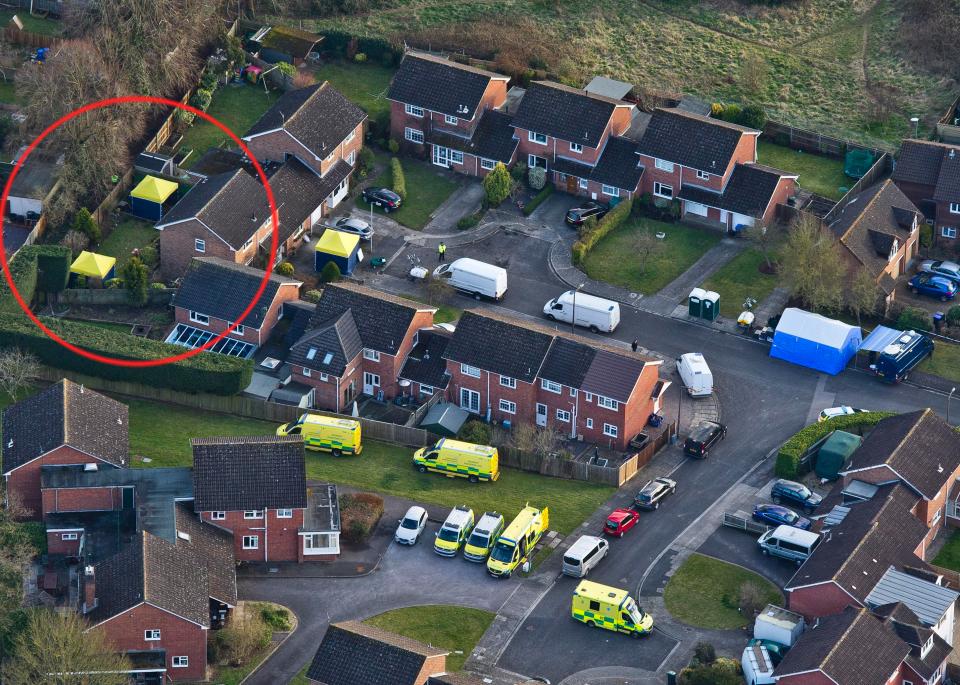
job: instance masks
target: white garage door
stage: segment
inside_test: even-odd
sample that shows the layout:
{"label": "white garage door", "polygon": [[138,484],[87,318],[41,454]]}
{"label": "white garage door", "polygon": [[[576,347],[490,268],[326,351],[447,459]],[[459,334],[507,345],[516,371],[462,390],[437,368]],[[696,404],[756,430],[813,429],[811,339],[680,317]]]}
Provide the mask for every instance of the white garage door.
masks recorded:
{"label": "white garage door", "polygon": [[706,205],[701,204],[687,201],[685,204],[686,213],[698,216],[707,217],[708,209]]}

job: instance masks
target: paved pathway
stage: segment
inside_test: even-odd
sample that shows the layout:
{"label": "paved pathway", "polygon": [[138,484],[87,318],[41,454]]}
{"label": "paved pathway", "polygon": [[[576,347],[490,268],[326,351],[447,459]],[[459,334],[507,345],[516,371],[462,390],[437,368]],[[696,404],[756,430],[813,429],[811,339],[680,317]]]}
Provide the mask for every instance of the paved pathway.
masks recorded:
{"label": "paved pathway", "polygon": [[434,211],[430,220],[424,228],[422,232],[427,235],[434,234],[446,234],[456,227],[458,221],[465,216],[474,212],[480,208],[484,193],[481,183],[474,180],[462,182],[457,189]]}
{"label": "paved pathway", "polygon": [[748,246],[748,242],[741,239],[724,238],[723,240],[705,253],[683,273],[654,295],[643,299],[638,305],[641,310],[663,315],[671,315],[678,304],[683,302],[692,289],[698,286],[736,256]]}

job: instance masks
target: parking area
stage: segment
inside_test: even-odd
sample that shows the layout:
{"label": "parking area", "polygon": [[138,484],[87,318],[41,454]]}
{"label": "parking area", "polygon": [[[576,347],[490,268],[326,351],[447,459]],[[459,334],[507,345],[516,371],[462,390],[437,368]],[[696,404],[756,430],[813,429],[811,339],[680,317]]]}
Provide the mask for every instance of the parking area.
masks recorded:
{"label": "parking area", "polygon": [[931,313],[938,312],[945,312],[957,302],[951,301],[943,302],[936,298],[920,294],[916,294],[912,293],[906,279],[898,285],[895,292],[895,302],[905,306],[918,307]]}
{"label": "parking area", "polygon": [[699,553],[742,566],[761,575],[782,588],[794,574],[798,567],[793,562],[763,555],[757,544],[757,536],[747,532],[727,527],[720,527],[697,549]]}

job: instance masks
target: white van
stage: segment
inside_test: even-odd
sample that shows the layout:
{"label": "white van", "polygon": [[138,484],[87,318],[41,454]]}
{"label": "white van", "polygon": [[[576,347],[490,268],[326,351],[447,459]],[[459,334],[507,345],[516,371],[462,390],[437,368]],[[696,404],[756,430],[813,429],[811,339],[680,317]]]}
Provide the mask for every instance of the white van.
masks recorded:
{"label": "white van", "polygon": [[766,532],[757,540],[763,554],[776,556],[793,561],[799,566],[809,557],[820,543],[821,535],[786,525],[781,525],[776,528]]}
{"label": "white van", "polygon": [[602,538],[588,535],[583,535],[563,554],[562,571],[565,575],[581,578],[587,576],[588,572],[606,556],[609,550],[609,542]]}
{"label": "white van", "polygon": [[613,332],[620,322],[620,310],[619,303],[584,293],[577,293],[573,290],[569,290],[558,297],[550,300],[544,305],[543,312],[547,319],[570,323],[576,315],[575,325],[587,327],[593,332]]}
{"label": "white van", "polygon": [[459,258],[452,262],[442,264],[433,271],[433,277],[447,279],[450,285],[454,288],[478,299],[484,297],[498,301],[502,299],[507,289],[507,272],[502,268],[469,258]]}
{"label": "white van", "polygon": [[701,353],[685,353],[677,361],[677,368],[683,384],[690,395],[694,397],[705,397],[712,394],[713,386],[713,378],[710,369]]}

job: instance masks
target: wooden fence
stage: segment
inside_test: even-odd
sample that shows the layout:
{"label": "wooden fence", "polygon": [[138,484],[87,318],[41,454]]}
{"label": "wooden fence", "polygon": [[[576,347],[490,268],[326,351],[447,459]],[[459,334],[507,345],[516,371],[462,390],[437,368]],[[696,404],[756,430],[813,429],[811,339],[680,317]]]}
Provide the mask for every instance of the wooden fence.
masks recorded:
{"label": "wooden fence", "polygon": [[866,174],[855,183],[834,207],[823,219],[824,223],[828,224],[834,220],[846,204],[848,199],[853,197],[867,188],[875,184],[888,176],[892,171],[892,158],[890,154],[884,153],[877,160],[866,173]]}
{"label": "wooden fence", "polygon": [[956,100],[952,103],[947,111],[937,124],[937,135],[942,142],[955,144],[960,143],[960,95]]}
{"label": "wooden fence", "polygon": [[122,175],[117,183],[92,213],[92,217],[101,229],[104,239],[108,236],[112,229],[107,220],[113,210],[121,200],[129,191],[133,184],[134,172],[133,168],[130,168]]}
{"label": "wooden fence", "polygon": [[849,150],[867,150],[877,155],[895,150],[894,146],[890,145],[882,149],[864,145],[851,141],[840,139],[817,132],[799,128],[773,121],[768,121],[763,128],[762,137],[783,145],[813,153],[838,158],[842,158]]}
{"label": "wooden fence", "polygon": [[[176,126],[176,115],[179,110],[174,109],[167,117],[157,130],[153,138],[149,141],[145,147],[145,152],[157,152],[169,139],[175,130]],[[194,89],[190,88],[179,101],[185,105],[193,95]]]}
{"label": "wooden fence", "polygon": [[18,29],[12,26],[6,26],[3,30],[3,37],[8,42],[33,48],[40,48],[45,47],[50,48],[59,44],[62,40],[55,36],[40,34]]}
{"label": "wooden fence", "polygon": [[[57,297],[59,304],[98,305],[108,306],[113,305],[130,305],[128,290],[122,289],[106,289],[68,288],[59,293]],[[157,289],[149,288],[147,292],[149,305],[165,305],[170,303],[172,296],[176,293],[176,289],[171,288]]]}

